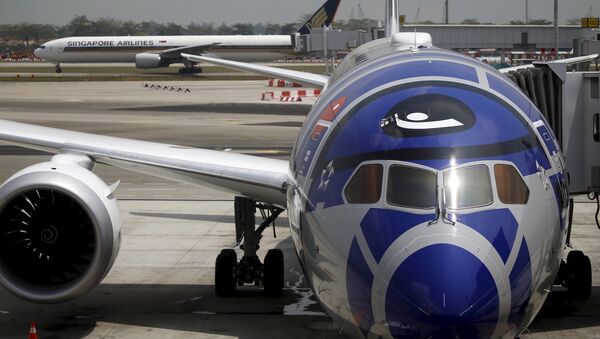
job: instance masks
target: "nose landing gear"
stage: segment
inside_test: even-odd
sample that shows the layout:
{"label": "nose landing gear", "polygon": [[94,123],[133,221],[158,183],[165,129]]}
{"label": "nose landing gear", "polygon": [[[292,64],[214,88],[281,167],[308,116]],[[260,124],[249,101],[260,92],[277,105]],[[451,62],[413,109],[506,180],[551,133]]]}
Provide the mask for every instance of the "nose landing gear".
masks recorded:
{"label": "nose landing gear", "polygon": [[[270,249],[264,259],[264,265],[259,259],[257,252],[263,231],[270,226],[274,226],[274,221],[283,210],[274,206],[257,203],[252,199],[241,197],[235,197],[234,204],[235,208],[236,240],[238,244],[242,243],[240,247],[245,252],[242,258],[238,263],[235,249],[224,249],[217,257],[215,271],[215,293],[219,296],[224,297],[233,295],[237,286],[241,286],[245,284],[251,284],[264,287],[264,292],[266,296],[276,297],[281,295],[283,287],[284,275],[284,263],[283,254],[280,249]],[[255,214],[257,207],[261,212],[264,221],[255,230]]]}
{"label": "nose landing gear", "polygon": [[57,73],[61,73],[62,71],[61,66],[60,68],[60,63],[57,63],[55,66],[55,72]]}
{"label": "nose landing gear", "polygon": [[574,250],[568,253],[566,262],[562,260],[556,283],[568,288],[568,292],[573,300],[584,300],[590,298],[592,287],[592,270],[590,260],[588,256],[584,255],[582,251]]}

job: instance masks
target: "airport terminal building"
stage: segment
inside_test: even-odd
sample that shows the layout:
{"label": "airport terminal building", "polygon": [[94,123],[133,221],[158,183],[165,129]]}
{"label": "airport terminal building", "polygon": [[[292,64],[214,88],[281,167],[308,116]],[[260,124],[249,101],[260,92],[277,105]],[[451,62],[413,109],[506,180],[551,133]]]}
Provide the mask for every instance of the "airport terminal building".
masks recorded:
{"label": "airport terminal building", "polygon": [[[404,32],[412,32],[416,31],[430,33],[435,46],[446,49],[465,51],[472,50],[476,51],[492,49],[501,52],[519,51],[524,52],[531,51],[542,52],[550,54],[555,46],[555,34],[554,27],[550,25],[484,25],[434,24],[432,25],[407,25],[401,26],[400,30]],[[559,27],[559,51],[567,53],[573,51],[575,55],[595,53],[600,53],[600,30],[565,25]],[[352,49],[364,43],[383,36],[383,31],[375,28],[370,31],[339,31],[331,30],[326,32],[326,42],[330,50],[336,51]],[[296,37],[296,47],[298,51],[307,52],[322,52],[324,48],[324,35],[323,30],[315,30],[312,34]]]}

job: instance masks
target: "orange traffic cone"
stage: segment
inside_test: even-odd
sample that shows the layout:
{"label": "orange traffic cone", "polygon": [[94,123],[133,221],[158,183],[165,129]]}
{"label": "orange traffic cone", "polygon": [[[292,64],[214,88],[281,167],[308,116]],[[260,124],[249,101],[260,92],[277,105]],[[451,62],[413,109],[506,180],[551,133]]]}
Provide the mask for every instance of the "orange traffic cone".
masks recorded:
{"label": "orange traffic cone", "polygon": [[35,322],[32,321],[30,328],[29,333],[28,339],[38,339],[36,327]]}

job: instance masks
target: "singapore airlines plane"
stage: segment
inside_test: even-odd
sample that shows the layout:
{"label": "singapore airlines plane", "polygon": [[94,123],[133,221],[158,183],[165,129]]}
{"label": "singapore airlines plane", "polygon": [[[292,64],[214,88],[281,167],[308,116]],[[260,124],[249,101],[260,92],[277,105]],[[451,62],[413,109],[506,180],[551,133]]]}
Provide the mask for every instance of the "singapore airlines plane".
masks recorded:
{"label": "singapore airlines plane", "polygon": [[[555,284],[566,286],[573,297],[586,299],[591,293],[591,264],[583,252],[571,250],[564,262],[569,204],[563,157],[549,125],[529,98],[504,75],[476,59],[433,47],[429,34],[398,33],[392,24],[388,37],[365,44],[349,54],[330,77],[186,54],[189,59],[293,79],[325,88],[305,121],[289,162],[237,154],[81,133],[0,120],[0,141],[56,153],[52,160],[25,168],[0,185],[0,284],[19,297],[41,303],[63,302],[83,295],[99,283],[109,271],[119,249],[121,222],[113,185],[107,185],[92,172],[95,162],[194,184],[207,183],[234,193],[238,241],[243,238],[244,255],[239,262],[234,249],[224,249],[216,259],[215,290],[219,296],[232,295],[237,286],[249,283],[263,286],[267,295],[280,295],[283,285],[283,255],[279,249],[271,249],[262,263],[255,254],[262,232],[286,208],[296,253],[313,293],[330,316],[352,338],[471,338],[475,337],[514,338],[526,330]],[[268,209],[271,215],[255,229],[255,208]],[[388,0],[388,18],[398,18],[395,0]]]}
{"label": "singapore airlines plane", "polygon": [[[60,63],[96,63],[119,62],[135,62],[136,67],[145,69],[165,67],[175,63],[183,63],[185,67],[180,69],[180,73],[199,73],[201,69],[196,67],[196,63],[181,57],[181,53],[193,53],[239,61],[272,61],[294,54],[292,42],[293,37],[289,35],[204,35],[200,36],[125,36],[103,37],[69,37],[50,41],[44,44],[34,51],[35,55],[55,64],[56,73],[61,73]],[[341,0],[329,0],[296,32],[300,34],[308,34],[312,28],[318,28],[330,25],[333,21]]]}

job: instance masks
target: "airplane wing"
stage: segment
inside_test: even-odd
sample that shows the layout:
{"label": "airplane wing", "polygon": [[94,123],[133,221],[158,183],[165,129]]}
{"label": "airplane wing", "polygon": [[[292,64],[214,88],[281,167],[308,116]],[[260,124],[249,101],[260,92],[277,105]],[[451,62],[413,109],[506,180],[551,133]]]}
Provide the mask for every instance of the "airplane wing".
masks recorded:
{"label": "airplane wing", "polygon": [[329,79],[329,77],[322,75],[298,71],[289,70],[261,65],[233,61],[216,58],[181,53],[182,57],[195,62],[205,62],[241,71],[263,75],[269,77],[274,77],[286,80],[305,84],[310,86],[325,87]]}
{"label": "airplane wing", "polygon": [[219,45],[219,43],[214,43],[212,44],[192,45],[174,48],[165,50],[160,53],[160,57],[171,58],[177,58],[181,57],[182,53],[193,53],[200,54],[205,52],[211,48],[215,46]]}
{"label": "airplane wing", "polygon": [[53,153],[62,153],[86,155],[96,162],[168,179],[195,184],[204,184],[284,207],[286,199],[285,186],[288,181],[288,161],[278,160],[240,154],[202,149],[83,133],[14,122],[0,119],[0,142]]}
{"label": "airplane wing", "polygon": [[508,73],[512,71],[516,71],[520,69],[525,69],[529,68],[534,67],[539,64],[558,65],[570,65],[587,62],[592,61],[598,58],[600,54],[594,54],[590,55],[563,59],[546,62],[535,62],[532,64],[523,65],[519,66],[504,68],[498,70],[503,73]]}

